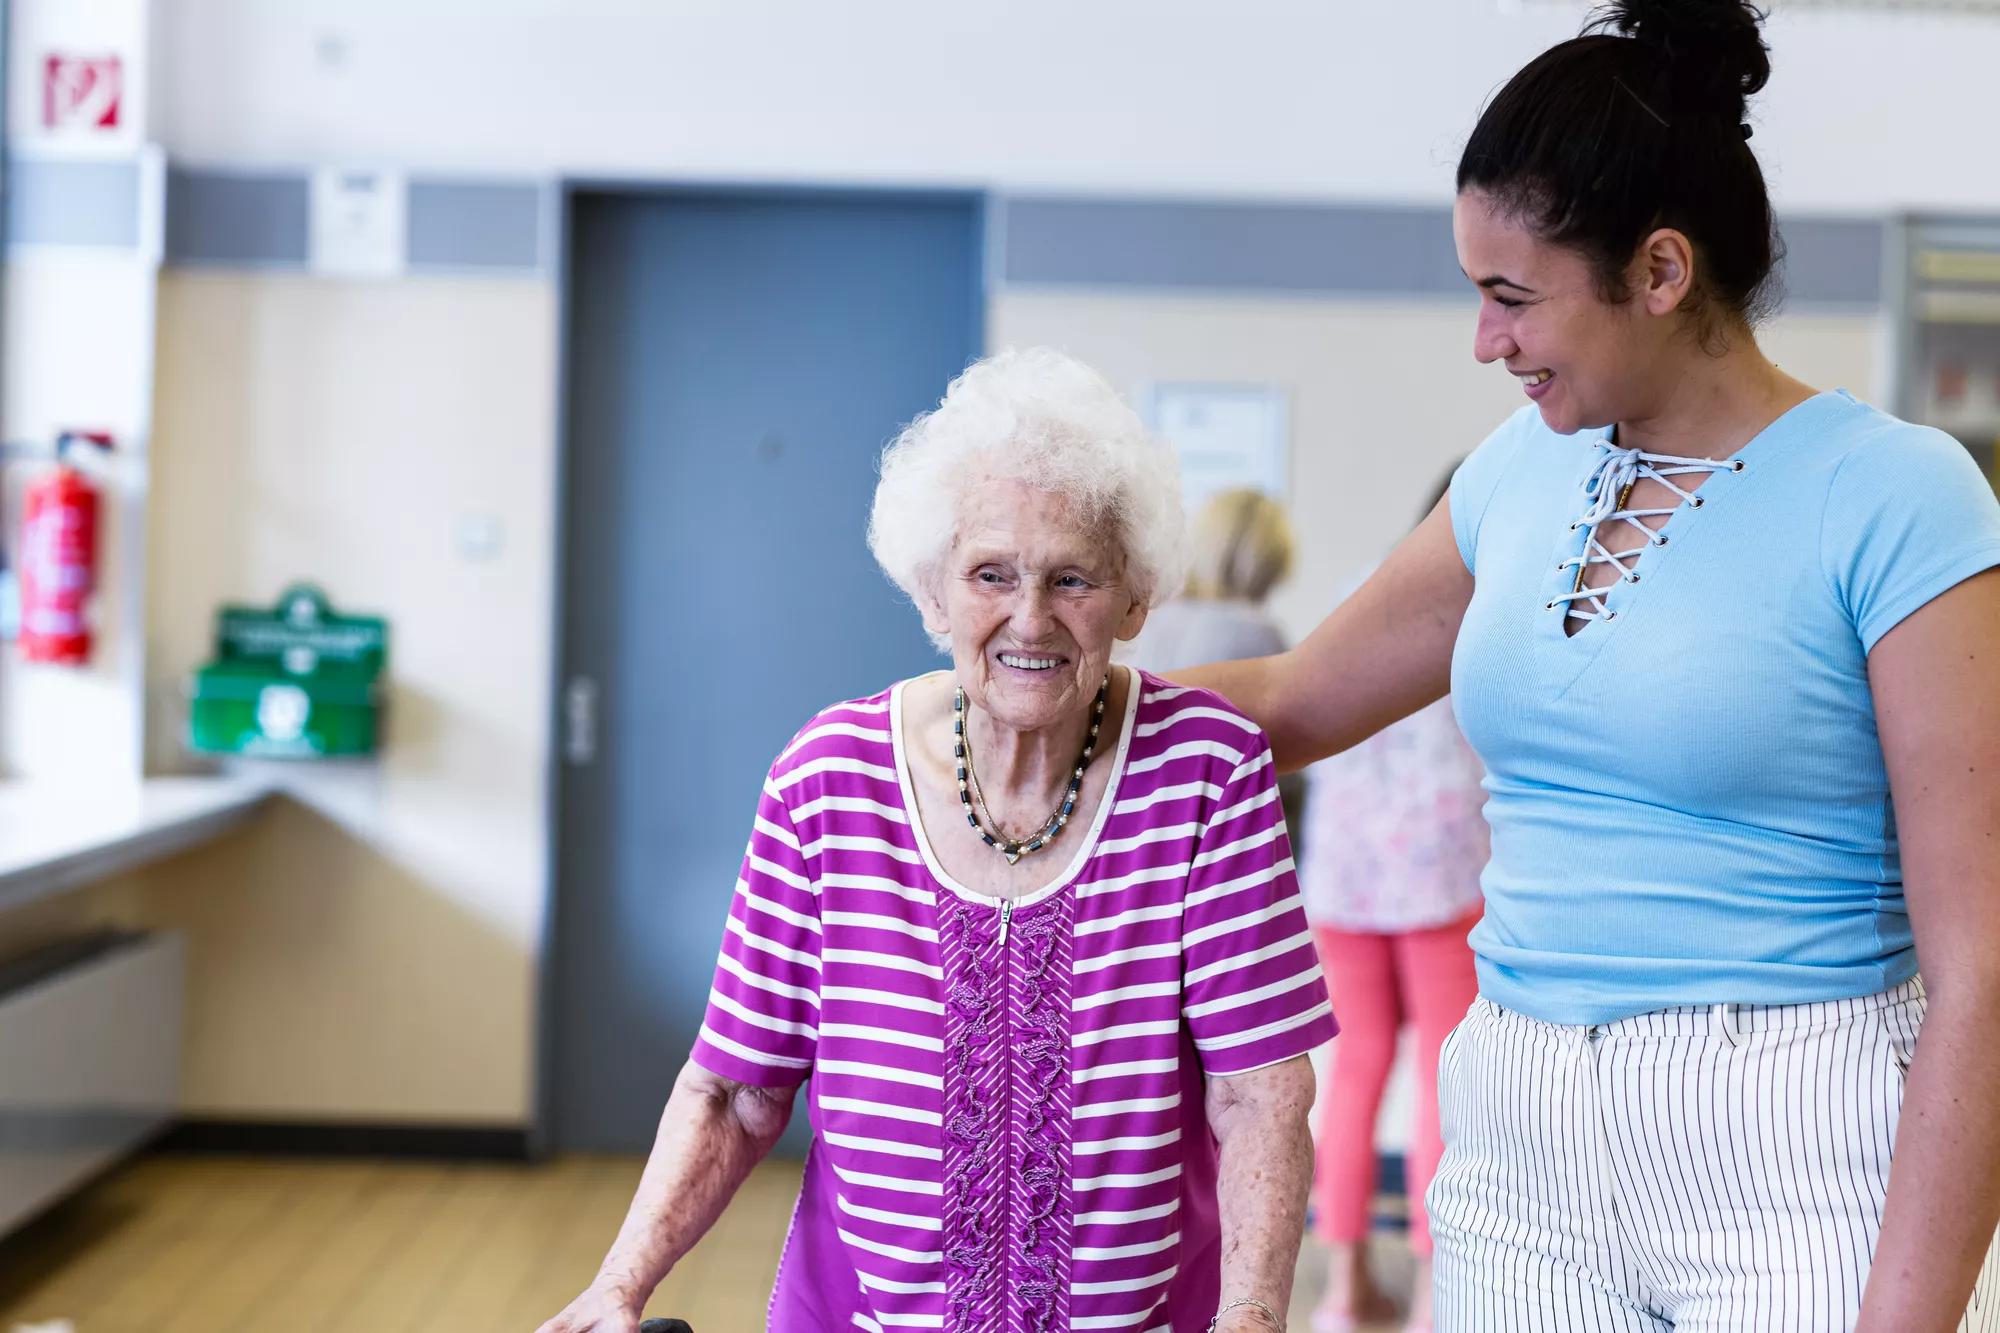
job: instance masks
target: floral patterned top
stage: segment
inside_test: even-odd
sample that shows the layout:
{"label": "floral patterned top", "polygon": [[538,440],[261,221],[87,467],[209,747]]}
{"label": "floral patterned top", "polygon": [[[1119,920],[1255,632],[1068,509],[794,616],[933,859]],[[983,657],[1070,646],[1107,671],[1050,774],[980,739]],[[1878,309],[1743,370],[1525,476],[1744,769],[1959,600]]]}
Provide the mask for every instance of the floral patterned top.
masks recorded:
{"label": "floral patterned top", "polygon": [[1310,767],[1298,873],[1307,913],[1313,922],[1355,932],[1394,933],[1443,925],[1464,916],[1481,903],[1480,876],[1490,854],[1489,831],[1483,813],[1485,768],[1459,732],[1449,698],[1432,704],[1345,752]]}

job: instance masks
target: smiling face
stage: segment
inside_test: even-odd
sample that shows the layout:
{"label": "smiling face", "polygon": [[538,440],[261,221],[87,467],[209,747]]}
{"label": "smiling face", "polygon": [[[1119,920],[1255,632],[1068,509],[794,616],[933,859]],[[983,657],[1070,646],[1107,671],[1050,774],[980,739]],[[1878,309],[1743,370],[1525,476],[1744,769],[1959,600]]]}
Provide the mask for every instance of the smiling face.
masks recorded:
{"label": "smiling face", "polygon": [[1147,613],[1126,582],[1123,555],[1101,524],[1087,524],[1067,501],[1013,480],[970,488],[961,509],[956,537],[924,608],[927,629],[949,636],[956,677],[972,704],[1003,726],[1027,732],[1064,724],[1086,713],[1109,669],[1113,641],[1135,637]]}
{"label": "smiling face", "polygon": [[1680,306],[1685,295],[1692,261],[1678,232],[1655,232],[1634,256],[1632,299],[1617,304],[1602,299],[1590,261],[1574,248],[1542,240],[1514,213],[1498,207],[1483,191],[1468,188],[1455,202],[1453,224],[1460,267],[1482,293],[1473,353],[1480,363],[1500,362],[1515,375],[1551,430],[1565,434],[1650,414],[1679,359]]}

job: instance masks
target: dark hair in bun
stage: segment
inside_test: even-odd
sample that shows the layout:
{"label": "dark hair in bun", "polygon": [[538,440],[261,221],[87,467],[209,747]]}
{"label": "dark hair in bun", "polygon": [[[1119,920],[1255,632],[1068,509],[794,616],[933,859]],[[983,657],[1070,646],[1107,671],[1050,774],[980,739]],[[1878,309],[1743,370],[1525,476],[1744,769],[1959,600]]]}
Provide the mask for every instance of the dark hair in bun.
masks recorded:
{"label": "dark hair in bun", "polygon": [[1698,252],[1693,307],[1706,340],[1731,319],[1754,325],[1779,302],[1773,272],[1782,252],[1763,175],[1747,141],[1746,100],[1764,87],[1770,76],[1769,52],[1760,32],[1764,12],[1741,0],[1622,0],[1604,7],[1580,36],[1550,48],[1516,74],[1485,109],[1462,154],[1457,173],[1457,190],[1476,188],[1525,219],[1547,240],[1575,247],[1593,262],[1601,295],[1617,302],[1628,297],[1626,273],[1639,242],[1657,228],[1672,227],[1686,234]]}

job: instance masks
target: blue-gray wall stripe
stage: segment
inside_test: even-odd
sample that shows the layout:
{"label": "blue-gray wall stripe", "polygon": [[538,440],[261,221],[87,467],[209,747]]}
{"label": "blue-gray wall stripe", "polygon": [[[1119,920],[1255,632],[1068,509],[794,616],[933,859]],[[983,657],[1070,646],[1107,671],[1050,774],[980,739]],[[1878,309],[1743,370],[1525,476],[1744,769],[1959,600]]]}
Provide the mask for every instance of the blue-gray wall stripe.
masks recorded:
{"label": "blue-gray wall stripe", "polygon": [[9,244],[54,244],[132,248],[139,242],[140,171],[136,162],[9,158],[7,162],[5,234]]}
{"label": "blue-gray wall stripe", "polygon": [[1005,200],[1003,280],[1007,284],[1230,289],[1253,292],[1427,294],[1462,291],[1446,213],[1439,208],[1028,197]]}
{"label": "blue-gray wall stripe", "polygon": [[529,270],[540,267],[543,200],[541,188],[532,184],[446,181],[411,181],[408,198],[408,261],[411,268]]}
{"label": "blue-gray wall stripe", "polygon": [[[1467,295],[1465,280],[1458,270],[1447,208],[1015,196],[1002,201],[1000,284],[1398,296]],[[1873,220],[1802,217],[1781,224],[1789,252],[1783,278],[1793,303],[1851,306],[1878,304],[1881,296],[1882,223]]]}
{"label": "blue-gray wall stripe", "polygon": [[[1464,296],[1445,207],[999,195],[987,212],[992,286],[1073,286],[1399,297]],[[303,171],[233,172],[176,167],[168,171],[166,257],[169,264],[301,268],[309,264],[309,176]],[[534,181],[416,179],[409,184],[408,260],[411,271],[540,272],[548,220],[544,187]],[[139,172],[135,163],[15,159],[10,164],[6,214],[9,241],[128,247],[138,244]],[[1885,226],[1880,220],[1804,216],[1782,223],[1788,254],[1783,275],[1790,305],[1872,308],[1882,301]]]}
{"label": "blue-gray wall stripe", "polygon": [[[244,174],[174,168],[168,176],[166,262],[185,265],[305,268],[310,262],[310,177],[298,171]],[[407,261],[411,271],[531,272],[539,269],[543,212],[541,187],[534,183],[414,179],[408,188]]]}
{"label": "blue-gray wall stripe", "polygon": [[1865,306],[1879,305],[1882,299],[1885,238],[1885,225],[1878,220],[1801,217],[1779,223],[1786,250],[1782,276],[1790,303]]}
{"label": "blue-gray wall stripe", "polygon": [[169,171],[166,202],[165,257],[168,264],[209,266],[304,267],[308,257],[309,185],[307,177],[296,172],[243,174],[173,168]]}

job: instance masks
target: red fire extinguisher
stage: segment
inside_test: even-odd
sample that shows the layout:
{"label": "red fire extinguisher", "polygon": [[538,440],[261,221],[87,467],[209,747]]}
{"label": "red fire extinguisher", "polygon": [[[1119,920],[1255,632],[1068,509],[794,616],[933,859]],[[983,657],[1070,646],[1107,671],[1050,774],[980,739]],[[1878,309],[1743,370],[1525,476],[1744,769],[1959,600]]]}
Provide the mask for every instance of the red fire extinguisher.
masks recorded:
{"label": "red fire extinguisher", "polygon": [[64,432],[56,443],[56,469],[34,480],[24,491],[20,570],[21,625],[18,645],[24,661],[79,665],[88,659],[92,639],[85,611],[95,583],[98,493],[91,481],[70,463],[71,450],[91,444],[109,450],[112,437],[102,432]]}

